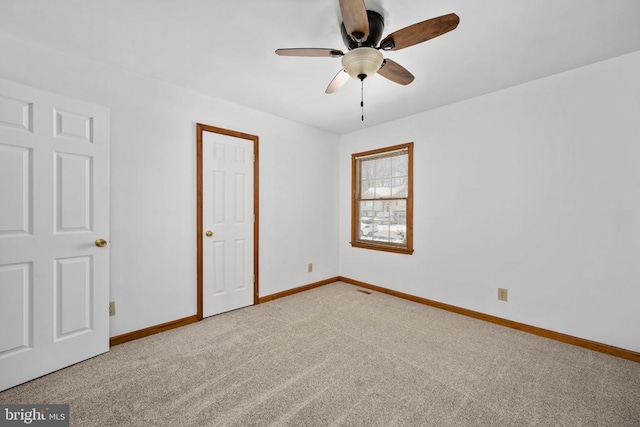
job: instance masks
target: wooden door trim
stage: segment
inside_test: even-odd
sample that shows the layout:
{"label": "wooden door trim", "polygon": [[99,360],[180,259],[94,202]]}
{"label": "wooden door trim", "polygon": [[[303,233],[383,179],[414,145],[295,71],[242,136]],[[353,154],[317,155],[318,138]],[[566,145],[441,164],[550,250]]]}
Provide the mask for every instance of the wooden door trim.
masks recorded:
{"label": "wooden door trim", "polygon": [[253,230],[254,244],[254,281],[253,304],[259,304],[259,245],[259,158],[258,154],[259,144],[259,137],[254,135],[203,124],[197,122],[196,127],[197,134],[196,139],[197,174],[196,178],[197,192],[197,224],[196,228],[197,252],[197,317],[200,321],[203,317],[203,200],[203,132],[211,132],[253,141],[253,152],[254,156],[253,169],[254,178],[253,187],[254,195],[253,206],[255,218]]}

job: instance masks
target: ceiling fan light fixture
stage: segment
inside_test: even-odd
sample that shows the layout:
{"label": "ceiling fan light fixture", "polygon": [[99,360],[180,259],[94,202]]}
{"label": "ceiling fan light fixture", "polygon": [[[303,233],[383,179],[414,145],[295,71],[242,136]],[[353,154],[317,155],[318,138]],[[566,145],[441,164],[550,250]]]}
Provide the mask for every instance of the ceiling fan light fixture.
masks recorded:
{"label": "ceiling fan light fixture", "polygon": [[375,74],[381,66],[384,59],[383,54],[374,48],[366,47],[360,47],[347,52],[342,59],[342,65],[345,70],[352,78],[361,80],[365,77]]}

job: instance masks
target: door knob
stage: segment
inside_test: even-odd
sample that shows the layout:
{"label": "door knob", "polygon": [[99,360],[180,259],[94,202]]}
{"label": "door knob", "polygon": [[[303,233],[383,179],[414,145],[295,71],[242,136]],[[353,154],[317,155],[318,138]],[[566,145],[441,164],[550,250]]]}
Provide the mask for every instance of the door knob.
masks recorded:
{"label": "door knob", "polygon": [[213,232],[210,230],[209,230],[205,233],[207,237],[211,237],[213,236]]}
{"label": "door knob", "polygon": [[104,239],[100,238],[100,239],[95,240],[95,245],[98,247],[103,247],[107,246],[107,241]]}

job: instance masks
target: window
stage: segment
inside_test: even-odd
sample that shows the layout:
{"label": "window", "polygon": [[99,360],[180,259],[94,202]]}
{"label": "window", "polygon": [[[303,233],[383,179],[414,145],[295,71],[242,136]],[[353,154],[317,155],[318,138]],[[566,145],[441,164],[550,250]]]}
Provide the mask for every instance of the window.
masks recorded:
{"label": "window", "polygon": [[413,253],[413,142],[392,147],[352,154],[352,222],[351,245],[356,247],[409,254]]}

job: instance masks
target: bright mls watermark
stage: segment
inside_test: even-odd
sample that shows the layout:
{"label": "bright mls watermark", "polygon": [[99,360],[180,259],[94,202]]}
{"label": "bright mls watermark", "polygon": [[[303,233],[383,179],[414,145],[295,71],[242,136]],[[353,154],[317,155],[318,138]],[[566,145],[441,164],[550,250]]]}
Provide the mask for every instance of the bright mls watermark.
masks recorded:
{"label": "bright mls watermark", "polygon": [[36,405],[27,404],[0,404],[0,427],[19,426],[29,425],[29,426],[52,427],[69,427],[70,408],[68,404]]}

